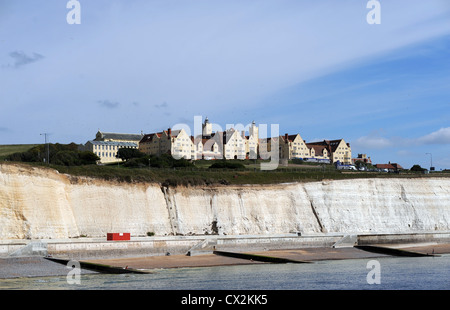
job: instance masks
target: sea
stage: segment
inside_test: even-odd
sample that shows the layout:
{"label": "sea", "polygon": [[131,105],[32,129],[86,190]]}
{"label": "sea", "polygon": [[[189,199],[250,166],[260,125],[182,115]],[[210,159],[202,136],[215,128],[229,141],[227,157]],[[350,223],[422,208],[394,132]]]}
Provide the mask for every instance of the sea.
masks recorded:
{"label": "sea", "polygon": [[29,278],[6,279],[0,280],[0,289],[15,290],[154,290],[303,290],[444,290],[450,289],[450,253],[434,257],[381,257],[374,259],[357,259],[320,261],[304,264],[262,264],[166,269],[157,269],[148,274],[82,274],[77,277],[68,270],[68,276],[37,277]]}
{"label": "sea", "polygon": [[319,261],[306,264],[260,264],[208,267],[161,269],[152,270],[150,274],[118,274],[82,273],[75,276],[69,268],[67,276],[60,276],[6,279],[0,280],[0,295],[5,299],[14,300],[16,304],[33,306],[37,304],[47,306],[75,305],[104,308],[136,307],[177,309],[189,306],[205,308],[229,308],[234,305],[242,309],[250,306],[267,307],[279,309],[318,307],[322,309],[339,307],[352,308],[387,308],[398,307],[402,309],[425,305],[432,307],[441,307],[447,300],[450,287],[450,253],[436,257],[381,257],[374,259],[356,259]]}

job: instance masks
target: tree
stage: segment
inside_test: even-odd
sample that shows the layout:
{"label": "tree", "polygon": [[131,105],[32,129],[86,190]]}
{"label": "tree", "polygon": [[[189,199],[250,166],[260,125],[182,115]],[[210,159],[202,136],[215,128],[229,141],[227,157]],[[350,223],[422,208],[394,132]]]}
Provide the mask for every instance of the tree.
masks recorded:
{"label": "tree", "polygon": [[427,169],[420,167],[422,166],[415,164],[417,165],[413,165],[410,170],[411,171],[422,172],[426,170]]}
{"label": "tree", "polygon": [[90,151],[83,151],[79,153],[79,158],[82,165],[95,164],[100,158],[94,153]]}
{"label": "tree", "polygon": [[120,148],[117,153],[117,155],[116,157],[121,159],[125,161],[127,161],[133,158],[141,158],[145,156],[145,154],[141,152],[137,149],[131,148]]}
{"label": "tree", "polygon": [[[66,144],[61,144],[58,143],[49,145],[50,164],[72,166],[80,165],[95,164],[97,160],[99,160],[98,156],[89,151],[80,151],[78,145],[74,143]],[[11,155],[6,158],[11,161],[32,162],[42,162],[46,160],[46,145],[38,145],[25,152],[11,154]]]}
{"label": "tree", "polygon": [[62,150],[64,151],[59,151],[53,156],[52,157],[52,164],[58,165],[73,166],[80,165],[80,161],[79,160],[78,155],[76,152],[69,150]]}

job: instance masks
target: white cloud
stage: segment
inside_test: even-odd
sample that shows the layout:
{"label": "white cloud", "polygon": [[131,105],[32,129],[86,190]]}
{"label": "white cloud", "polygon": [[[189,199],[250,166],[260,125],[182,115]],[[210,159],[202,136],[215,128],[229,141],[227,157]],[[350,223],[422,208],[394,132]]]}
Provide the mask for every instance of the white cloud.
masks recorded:
{"label": "white cloud", "polygon": [[[260,99],[288,86],[365,62],[397,49],[450,33],[450,24],[441,16],[449,11],[442,0],[415,2],[405,0],[382,2],[382,25],[370,25],[366,23],[367,1],[312,1],[288,0],[280,2],[271,0],[251,1],[227,0],[145,1],[141,0],[127,1],[97,0],[82,4],[82,25],[67,25],[64,18],[68,11],[58,0],[38,1],[25,0],[21,1],[8,1],[8,15],[0,11],[0,40],[6,51],[28,51],[0,55],[0,65],[10,63],[17,67],[26,65],[28,70],[11,70],[11,74],[0,76],[1,97],[15,101],[15,106],[52,108],[57,104],[62,116],[75,107],[88,109],[92,103],[116,113],[117,119],[123,119],[125,102],[129,102],[130,97],[140,103],[141,115],[126,114],[134,121],[129,126],[166,126],[181,117],[202,113],[222,115],[229,111],[242,111],[243,106],[251,112],[261,110]],[[357,139],[360,144],[378,148],[392,147],[392,140],[379,135]],[[76,120],[97,129],[98,116],[84,114]],[[22,110],[9,108],[13,112],[6,118],[21,120],[16,126],[26,126]],[[157,116],[150,115],[156,104],[172,113],[170,117],[160,117],[164,110]],[[97,100],[106,94],[115,100]],[[162,106],[165,101],[171,103],[166,107]],[[270,107],[275,112],[277,105]]]}
{"label": "white cloud", "polygon": [[[300,82],[338,70],[342,66],[355,65],[355,61],[367,60],[379,54],[449,32],[450,28],[445,25],[424,22],[441,13],[438,6],[420,2],[406,5],[409,9],[408,14],[402,14],[405,4],[387,2],[382,9],[382,24],[374,26],[366,23],[367,9],[364,2],[342,1],[337,5],[332,1],[318,4],[307,1],[285,1],[283,5],[270,1],[214,1],[174,1],[178,4],[173,9],[150,2],[114,2],[101,8],[96,5],[83,7],[83,14],[89,15],[98,8],[102,13],[95,23],[86,17],[79,28],[68,28],[88,32],[82,34],[82,46],[73,47],[70,43],[62,55],[76,48],[78,54],[70,76],[77,76],[82,72],[93,80],[98,90],[101,86],[98,81],[104,79],[104,87],[109,88],[120,81],[121,89],[135,93],[143,93],[142,99],[157,102],[169,100],[174,109],[187,104],[194,109],[200,109],[206,104],[216,104],[215,110],[229,109],[253,102],[259,97]],[[412,31],[411,26],[421,22],[421,27]]]}
{"label": "white cloud", "polygon": [[435,145],[450,144],[450,127],[442,128],[429,134],[416,138],[390,137],[389,138],[381,136],[379,131],[372,131],[369,135],[360,137],[353,141],[353,145],[359,148],[370,149],[383,149],[396,147],[400,147],[417,146],[435,144]]}
{"label": "white cloud", "polygon": [[446,127],[448,128],[442,128],[438,130],[427,135],[421,137],[417,139],[417,143],[422,144],[450,144],[450,127]]}
{"label": "white cloud", "polygon": [[393,147],[394,145],[393,141],[387,138],[375,135],[370,135],[366,136],[363,136],[357,139],[353,142],[353,145],[363,149],[383,149]]}

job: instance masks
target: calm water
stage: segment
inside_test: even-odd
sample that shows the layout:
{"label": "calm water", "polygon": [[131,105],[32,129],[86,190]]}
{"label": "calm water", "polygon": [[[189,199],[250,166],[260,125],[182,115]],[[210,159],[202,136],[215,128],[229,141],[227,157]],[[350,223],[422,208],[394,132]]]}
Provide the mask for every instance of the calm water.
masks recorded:
{"label": "calm water", "polygon": [[366,275],[373,270],[367,267],[369,259],[330,261],[317,262],[310,264],[274,264],[196,268],[189,268],[158,270],[151,274],[119,275],[111,275],[97,274],[81,275],[80,284],[68,284],[66,277],[50,277],[0,280],[0,289],[17,290],[35,290],[39,289],[50,290],[165,290],[446,290],[450,289],[450,254],[439,257],[408,258],[392,257],[377,258],[380,269],[379,276],[380,284],[368,284]]}

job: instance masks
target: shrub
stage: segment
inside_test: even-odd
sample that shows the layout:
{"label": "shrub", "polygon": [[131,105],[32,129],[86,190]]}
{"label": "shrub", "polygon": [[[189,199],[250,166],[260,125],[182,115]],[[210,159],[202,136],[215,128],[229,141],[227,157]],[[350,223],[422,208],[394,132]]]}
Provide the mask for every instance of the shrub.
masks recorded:
{"label": "shrub", "polygon": [[422,166],[415,164],[417,165],[413,165],[410,170],[411,171],[422,172],[426,170],[427,169],[420,167]]}
{"label": "shrub", "polygon": [[299,158],[294,158],[293,160],[292,158],[292,163],[295,164],[303,164],[303,159]]}
{"label": "shrub", "polygon": [[52,159],[52,164],[69,166],[73,166],[80,165],[80,162],[78,154],[76,152],[72,151],[64,150],[66,151],[60,151],[53,156]]}
{"label": "shrub", "polygon": [[222,160],[214,163],[208,168],[213,169],[245,169],[245,167],[242,163],[230,161]]}
{"label": "shrub", "polygon": [[159,168],[163,168],[184,167],[196,167],[190,161],[185,159],[186,158],[177,159],[173,158],[170,154],[162,154],[161,156],[157,156],[151,155],[147,157],[146,156],[147,162],[147,166],[150,159],[150,163],[151,167]]}
{"label": "shrub", "polygon": [[141,158],[145,156],[146,155],[137,149],[129,148],[120,148],[117,153],[117,158],[119,158],[125,161],[127,161],[134,158]]}
{"label": "shrub", "polygon": [[55,143],[57,144],[39,145],[34,147],[27,151],[11,154],[6,159],[11,161],[32,162],[42,162],[46,161],[47,155],[47,147],[48,147],[50,163],[53,164],[67,166],[71,166],[95,164],[99,157],[95,154],[88,151],[79,151],[78,145],[74,143],[67,144],[63,144]]}

